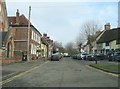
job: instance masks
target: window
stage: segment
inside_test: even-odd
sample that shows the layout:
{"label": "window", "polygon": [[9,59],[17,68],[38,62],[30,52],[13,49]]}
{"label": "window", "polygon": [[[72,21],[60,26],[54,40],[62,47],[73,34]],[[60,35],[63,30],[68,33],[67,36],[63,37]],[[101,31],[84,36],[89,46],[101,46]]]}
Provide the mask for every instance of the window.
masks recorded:
{"label": "window", "polygon": [[106,46],[109,46],[109,42],[106,42]]}
{"label": "window", "polygon": [[109,53],[109,49],[106,49],[106,54],[108,54]]}
{"label": "window", "polygon": [[120,39],[118,39],[117,41],[116,39],[116,44],[120,44]]}
{"label": "window", "polygon": [[33,54],[33,44],[31,42],[31,54]]}
{"label": "window", "polygon": [[35,33],[33,31],[33,41],[35,38]]}
{"label": "window", "polygon": [[37,41],[37,35],[36,33],[36,37],[35,41]]}
{"label": "window", "polygon": [[34,33],[32,30],[32,40],[34,37],[34,35],[33,37]]}

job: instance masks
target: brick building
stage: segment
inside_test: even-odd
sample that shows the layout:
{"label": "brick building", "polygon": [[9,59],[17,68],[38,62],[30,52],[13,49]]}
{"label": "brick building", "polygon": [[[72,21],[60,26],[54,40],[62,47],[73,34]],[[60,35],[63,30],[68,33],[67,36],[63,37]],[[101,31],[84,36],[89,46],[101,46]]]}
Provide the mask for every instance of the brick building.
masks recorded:
{"label": "brick building", "polygon": [[27,52],[28,43],[29,42],[29,58],[31,59],[35,59],[39,57],[40,55],[40,51],[37,50],[40,50],[41,38],[42,35],[41,34],[30,22],[29,41],[28,41],[28,24],[29,20],[22,14],[21,16],[18,9],[17,8],[16,16],[12,16],[8,17],[9,21],[9,26],[11,27],[12,31],[14,34],[14,44],[15,46],[14,51],[15,55],[20,54],[23,52]]}
{"label": "brick building", "polygon": [[7,14],[6,4],[5,0],[0,0],[0,56],[2,56],[2,58],[7,58],[5,57],[9,58],[14,57],[14,53],[12,52],[14,52],[14,48],[13,35],[10,28],[9,29]]}

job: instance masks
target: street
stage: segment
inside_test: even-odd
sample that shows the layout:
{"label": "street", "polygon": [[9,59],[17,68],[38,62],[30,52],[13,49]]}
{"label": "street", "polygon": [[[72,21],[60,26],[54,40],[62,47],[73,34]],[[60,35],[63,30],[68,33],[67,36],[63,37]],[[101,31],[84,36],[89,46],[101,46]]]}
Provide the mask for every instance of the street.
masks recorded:
{"label": "street", "polygon": [[[49,61],[39,64],[38,62],[36,66],[24,72],[13,76],[13,77],[3,81],[3,87],[118,87],[118,77],[102,72],[98,71],[97,69],[91,68],[87,66],[87,62],[83,60],[76,60],[69,58],[64,58],[59,61]],[[91,63],[95,63],[93,62],[88,62]],[[22,66],[23,68],[25,67],[23,66]],[[25,66],[27,66],[26,64]],[[17,68],[17,65],[16,66]]]}

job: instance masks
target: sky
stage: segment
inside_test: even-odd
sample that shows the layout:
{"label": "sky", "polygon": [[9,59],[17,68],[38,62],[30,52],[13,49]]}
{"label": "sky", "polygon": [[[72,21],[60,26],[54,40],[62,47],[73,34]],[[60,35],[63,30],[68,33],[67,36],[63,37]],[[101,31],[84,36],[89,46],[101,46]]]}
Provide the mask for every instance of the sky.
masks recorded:
{"label": "sky", "polygon": [[30,7],[31,5],[31,13],[30,20],[33,25],[39,30],[41,34],[46,33],[49,35],[52,40],[56,41],[61,42],[64,47],[68,42],[75,42],[80,32],[81,32],[80,29],[82,25],[83,24],[87,21],[89,21],[93,20],[98,22],[102,27],[102,29],[104,29],[104,25],[109,22],[111,24],[111,28],[114,28],[118,26],[118,1],[120,0],[96,0],[96,2],[95,2],[92,0],[86,0],[82,1],[78,0],[23,0],[19,1],[13,0],[6,0],[6,3],[8,16],[15,16],[16,14],[16,10],[19,9],[20,14],[24,14],[27,18],[28,16],[29,5]]}

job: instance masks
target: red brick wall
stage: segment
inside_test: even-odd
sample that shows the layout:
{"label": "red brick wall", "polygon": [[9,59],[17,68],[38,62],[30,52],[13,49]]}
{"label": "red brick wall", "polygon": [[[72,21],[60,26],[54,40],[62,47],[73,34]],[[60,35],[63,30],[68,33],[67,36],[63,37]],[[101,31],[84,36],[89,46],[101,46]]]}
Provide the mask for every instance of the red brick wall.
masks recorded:
{"label": "red brick wall", "polygon": [[18,42],[14,42],[15,48],[15,50],[18,50],[21,51],[19,50],[23,51],[27,50],[27,42],[22,42],[18,41],[20,42],[16,41]]}
{"label": "red brick wall", "polygon": [[[22,51],[20,52],[24,51],[27,51],[28,42],[28,28],[27,27],[23,28],[24,27],[20,28],[19,27],[17,28],[13,28],[14,32],[14,39],[15,51]],[[29,52],[31,57],[30,57],[31,59],[33,55],[31,55],[31,43],[37,46],[37,45],[41,45],[37,43],[39,42],[37,42],[31,39],[32,31],[32,30],[36,33],[38,32],[36,31],[35,30],[31,28],[30,31],[30,36],[29,37],[30,37],[29,41],[30,39],[29,43],[30,41],[29,48]]]}
{"label": "red brick wall", "polygon": [[26,31],[29,29],[25,28],[18,28],[14,29],[15,31],[15,33],[14,40],[27,40],[28,36],[28,32]]}

